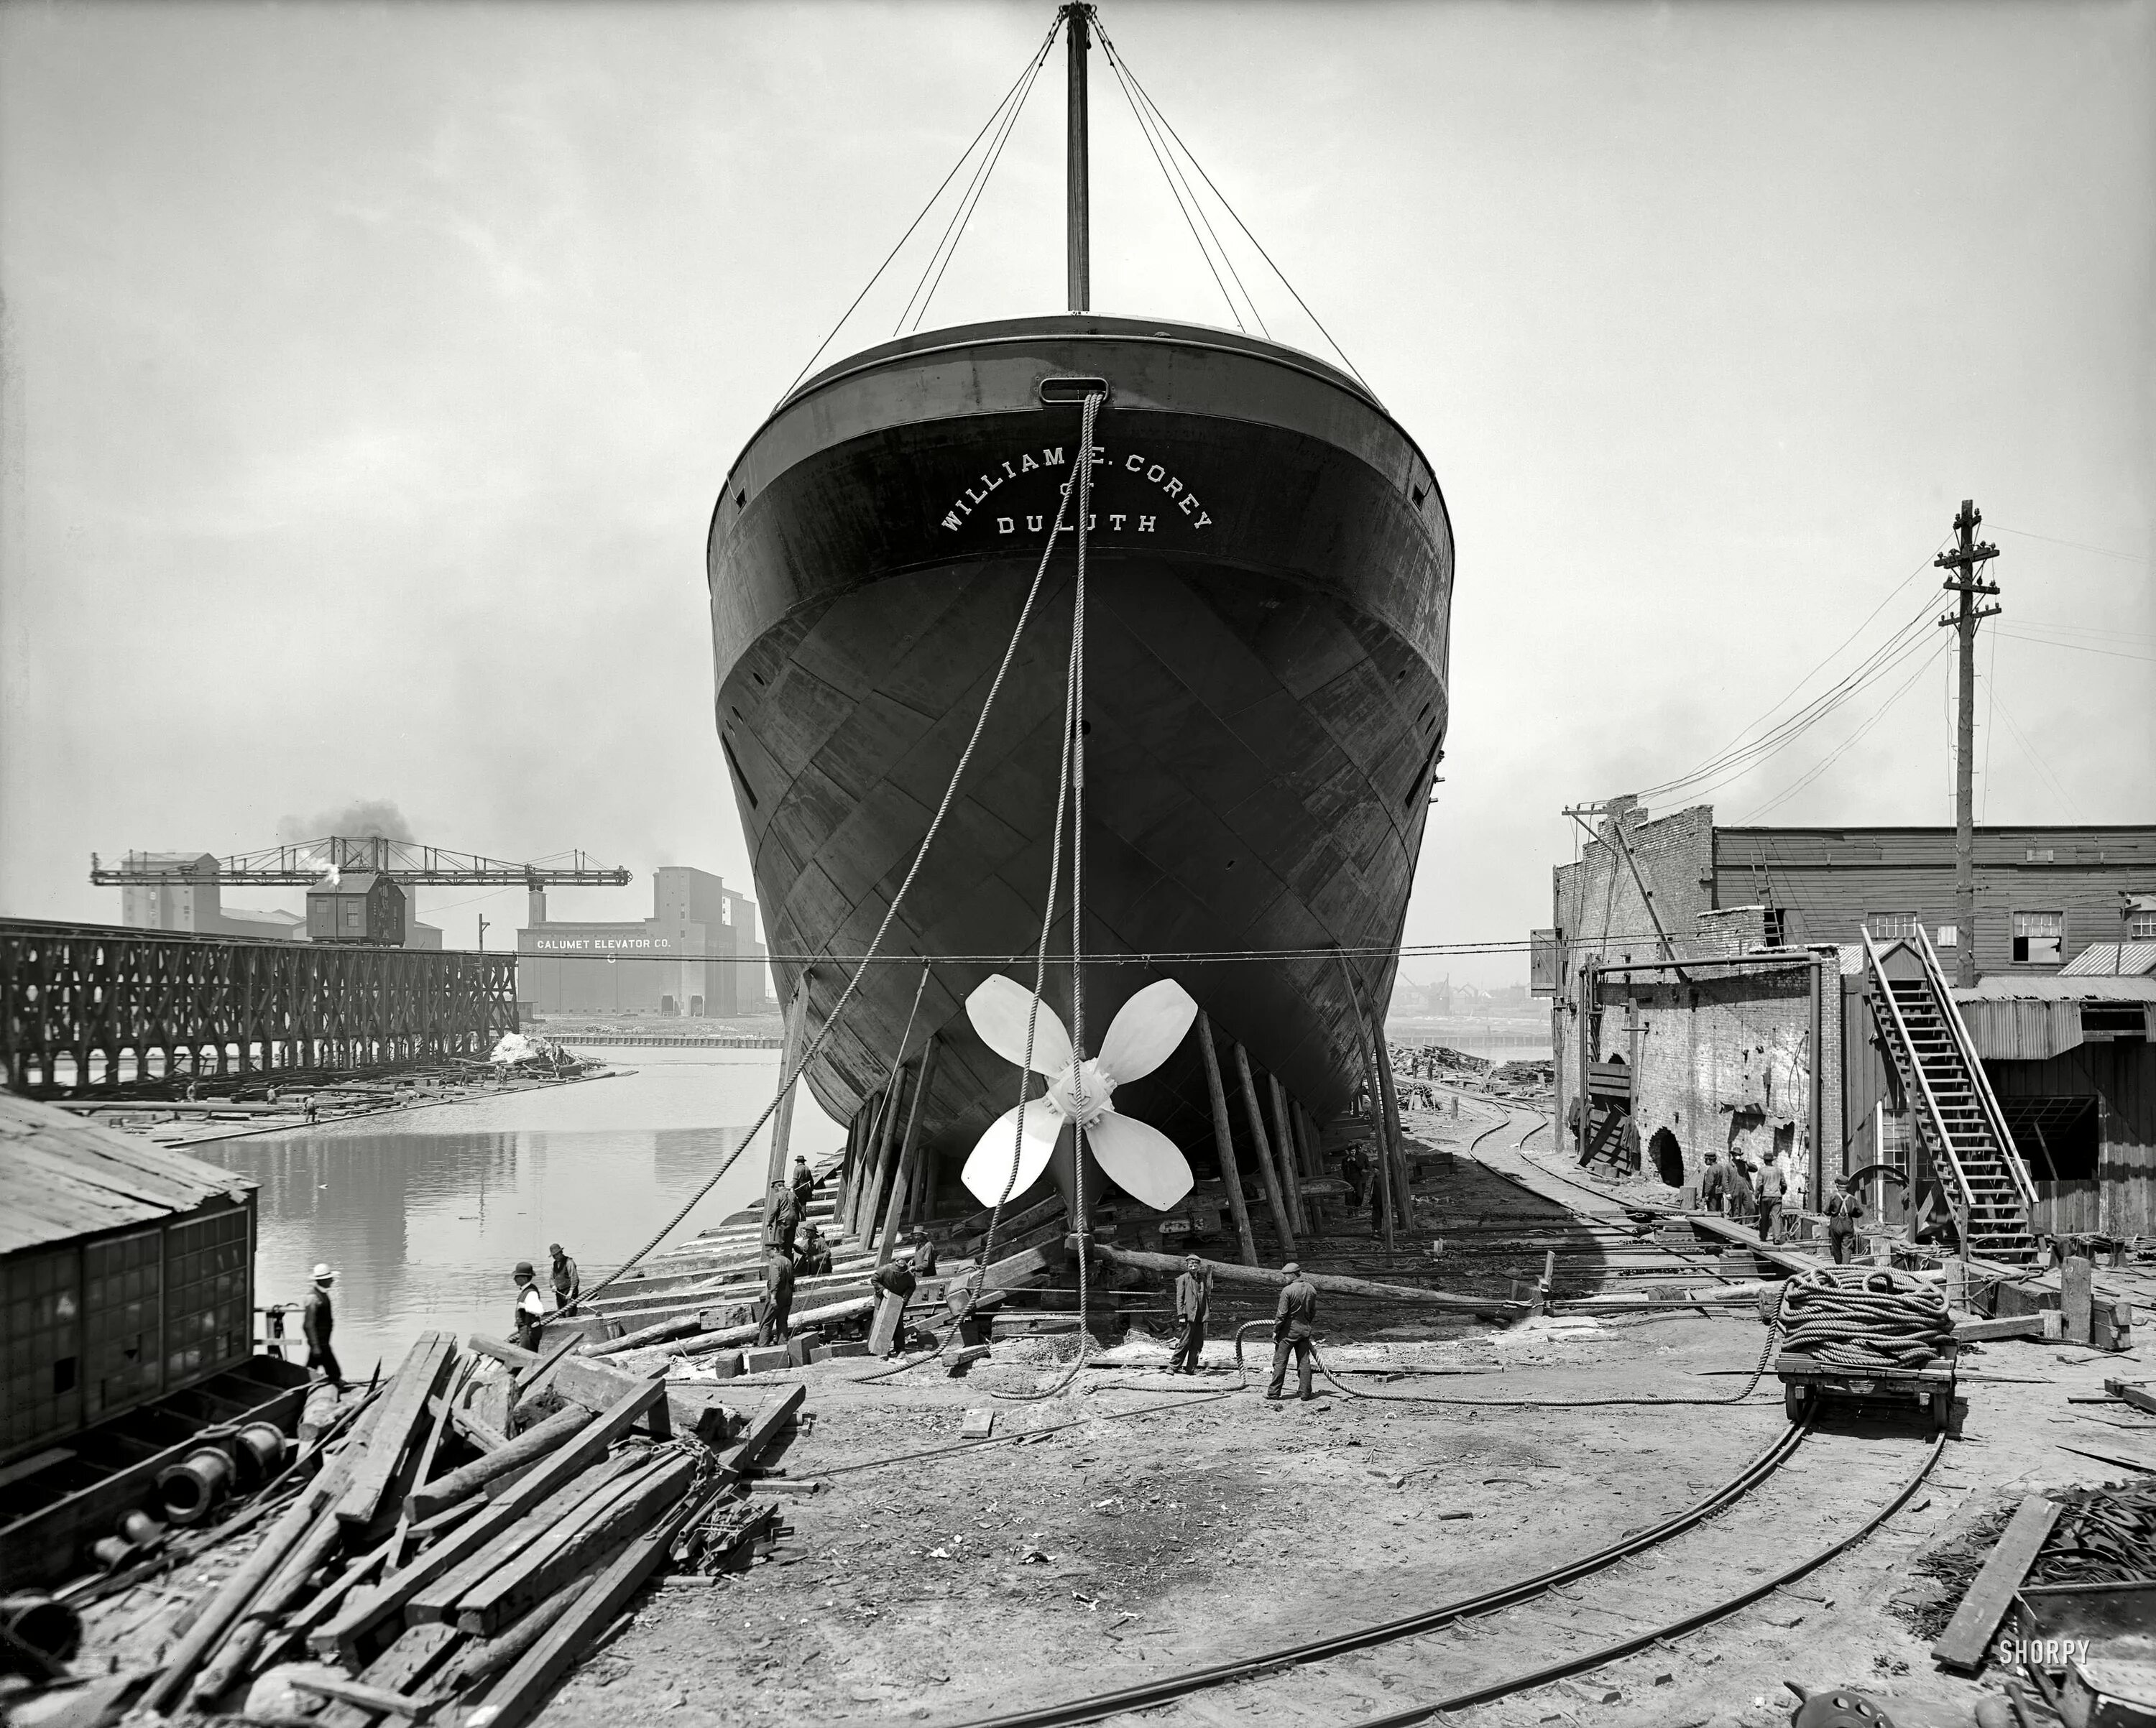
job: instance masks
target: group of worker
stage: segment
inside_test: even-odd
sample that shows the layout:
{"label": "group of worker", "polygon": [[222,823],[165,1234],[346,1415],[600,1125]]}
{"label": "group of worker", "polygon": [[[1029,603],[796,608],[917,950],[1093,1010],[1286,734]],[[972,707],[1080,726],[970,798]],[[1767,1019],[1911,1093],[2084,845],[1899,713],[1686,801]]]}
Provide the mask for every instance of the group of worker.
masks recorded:
{"label": "group of worker", "polygon": [[[1313,1399],[1314,1346],[1312,1341],[1317,1316],[1317,1290],[1303,1278],[1299,1263],[1290,1261],[1281,1269],[1287,1279],[1277,1300],[1273,1325],[1274,1360],[1265,1398],[1276,1402],[1283,1398],[1286,1372],[1291,1357],[1297,1366],[1301,1401]],[[1190,1254],[1174,1286],[1175,1315],[1180,1329],[1170,1357],[1169,1373],[1195,1375],[1206,1338],[1213,1283],[1211,1272],[1199,1255]]]}
{"label": "group of worker", "polygon": [[[1726,1167],[1712,1151],[1707,1153],[1698,1195],[1702,1208],[1754,1227],[1762,1240],[1770,1243],[1784,1239],[1786,1218],[1802,1206],[1802,1191],[1784,1173],[1779,1160],[1766,1159],[1756,1165],[1741,1155],[1733,1155]],[[1827,1245],[1833,1264],[1845,1264],[1865,1210],[1856,1182],[1845,1177],[1832,1184],[1825,1205]]]}
{"label": "group of worker", "polygon": [[[795,1155],[789,1178],[773,1181],[762,1239],[766,1298],[757,1338],[758,1347],[770,1347],[786,1342],[796,1279],[829,1274],[834,1268],[833,1248],[807,1216],[818,1181],[803,1156]],[[933,1275],[937,1265],[937,1251],[924,1227],[916,1225],[913,1242],[903,1259],[894,1259],[878,1267],[869,1281],[880,1293],[910,1296],[920,1278]]]}

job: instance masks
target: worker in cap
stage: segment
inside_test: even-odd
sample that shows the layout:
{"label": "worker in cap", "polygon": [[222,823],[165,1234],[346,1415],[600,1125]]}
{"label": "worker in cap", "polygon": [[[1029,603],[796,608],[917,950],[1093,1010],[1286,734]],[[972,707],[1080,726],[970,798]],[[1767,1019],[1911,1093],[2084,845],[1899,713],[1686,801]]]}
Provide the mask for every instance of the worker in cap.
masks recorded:
{"label": "worker in cap", "polygon": [[816,1182],[805,1156],[797,1154],[793,1159],[790,1181],[790,1187],[796,1210],[800,1218],[806,1219]]}
{"label": "worker in cap", "polygon": [[1700,1180],[1698,1194],[1701,1208],[1706,1212],[1717,1213],[1723,1211],[1727,1187],[1727,1172],[1720,1165],[1717,1153],[1709,1151],[1705,1156],[1705,1167]]}
{"label": "worker in cap", "polygon": [[526,1350],[536,1351],[539,1346],[545,1311],[533,1265],[526,1259],[516,1264],[512,1274],[519,1289],[512,1320],[516,1344]]}
{"label": "worker in cap", "polygon": [[821,1236],[817,1226],[811,1222],[805,1228],[793,1259],[797,1277],[827,1275],[832,1272],[833,1260],[830,1247]]}
{"label": "worker in cap", "polygon": [[1188,1255],[1175,1288],[1175,1311],[1181,1330],[1171,1356],[1170,1372],[1194,1375],[1205,1337],[1212,1284],[1199,1255]]}
{"label": "worker in cap", "polygon": [[1312,1390],[1314,1353],[1312,1340],[1317,1313],[1316,1289],[1303,1280],[1298,1263],[1289,1262],[1281,1269],[1290,1280],[1282,1290],[1276,1306],[1273,1333],[1275,1348],[1272,1375],[1265,1397],[1270,1401],[1280,1401],[1283,1396],[1285,1379],[1291,1353],[1297,1359],[1301,1401],[1311,1401],[1315,1395]]}
{"label": "worker in cap", "polygon": [[767,1203],[763,1244],[767,1250],[776,1249],[791,1255],[802,1213],[791,1189],[783,1180],[773,1180]]}
{"label": "worker in cap", "polygon": [[925,1278],[935,1276],[938,1264],[937,1249],[925,1225],[916,1224],[910,1255],[913,1269],[918,1277]]}
{"label": "worker in cap", "polygon": [[559,1312],[572,1306],[581,1295],[580,1273],[577,1262],[565,1253],[562,1244],[556,1243],[549,1244],[551,1260],[551,1283],[554,1295],[556,1311]]}
{"label": "worker in cap", "polygon": [[341,1392],[346,1384],[331,1343],[334,1318],[331,1292],[336,1274],[327,1263],[318,1263],[313,1269],[311,1286],[302,1305],[302,1329],[308,1351],[306,1365],[310,1371],[321,1369],[323,1379]]}
{"label": "worker in cap", "polygon": [[788,1323],[796,1273],[792,1254],[786,1246],[773,1244],[765,1249],[766,1304],[757,1336],[758,1347],[771,1347],[785,1344],[788,1336]]}

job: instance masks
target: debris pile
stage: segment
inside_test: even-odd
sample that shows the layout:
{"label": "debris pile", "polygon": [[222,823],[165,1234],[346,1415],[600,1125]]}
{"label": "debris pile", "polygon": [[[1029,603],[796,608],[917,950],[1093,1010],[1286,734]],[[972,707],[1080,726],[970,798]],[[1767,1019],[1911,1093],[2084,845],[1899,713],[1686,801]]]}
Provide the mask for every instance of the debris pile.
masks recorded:
{"label": "debris pile", "polygon": [[2058,1491],[2053,1496],[2061,1506],[2060,1515],[2027,1577],[2030,1583],[2060,1585],[2156,1582],[2156,1481]]}
{"label": "debris pile", "polygon": [[[352,1728],[368,1720],[435,1717],[470,1728],[510,1728],[536,1713],[556,1684],[612,1627],[632,1597],[667,1568],[708,1572],[745,1566],[783,1531],[777,1506],[747,1499],[755,1467],[797,1429],[804,1390],[778,1389],[751,1420],[719,1405],[675,1404],[662,1378],[636,1376],[560,1348],[544,1357],[478,1336],[466,1352],[449,1333],[429,1332],[415,1343],[393,1377],[354,1401],[316,1445],[304,1449],[259,1504],[208,1540],[256,1531],[254,1550],[179,1619],[152,1668],[103,1688],[85,1723],[187,1712]],[[81,1623],[66,1602],[46,1598],[8,1637],[40,1653],[30,1677],[42,1685],[64,1683]]]}

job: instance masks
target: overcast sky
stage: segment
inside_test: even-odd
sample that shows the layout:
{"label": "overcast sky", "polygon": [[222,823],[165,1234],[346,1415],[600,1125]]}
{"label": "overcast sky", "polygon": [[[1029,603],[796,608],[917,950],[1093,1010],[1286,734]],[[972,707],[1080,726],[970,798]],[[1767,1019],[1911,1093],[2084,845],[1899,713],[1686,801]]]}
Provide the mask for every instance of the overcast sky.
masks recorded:
{"label": "overcast sky", "polygon": [[[638,873],[631,889],[555,896],[556,915],[644,916],[654,864],[690,862],[747,885],[747,859],[713,728],[702,535],[726,467],[1026,63],[1053,7],[1050,5],[0,6],[0,912],[116,920],[119,895],[86,884],[91,850],[249,850],[353,799],[389,800],[429,842],[519,859],[578,847]],[[1669,780],[1714,754],[1856,632],[1816,691],[1937,597],[1928,561],[1964,495],[1983,507],[2008,611],[1979,650],[1979,802],[1989,822],[2155,822],[2156,8],[2148,4],[1185,6],[1122,3],[1104,22],[1171,121],[1437,469],[1458,536],[1450,747],[1407,931],[1421,942],[1514,937],[1548,918],[1550,865],[1572,855],[1563,804]],[[1952,821],[1948,691],[1943,659],[1909,661],[1713,797],[1724,818],[1814,823]],[[1053,67],[1027,108],[927,322],[1060,309],[1061,89]],[[1096,54],[1096,305],[1223,323],[1229,314]],[[517,925],[523,900],[431,890],[421,913],[469,946],[479,914]],[[919,240],[835,351],[888,336],[927,250]],[[1239,241],[1235,254],[1276,338],[1323,344]],[[1411,977],[1524,977],[1511,957],[1409,962]]]}

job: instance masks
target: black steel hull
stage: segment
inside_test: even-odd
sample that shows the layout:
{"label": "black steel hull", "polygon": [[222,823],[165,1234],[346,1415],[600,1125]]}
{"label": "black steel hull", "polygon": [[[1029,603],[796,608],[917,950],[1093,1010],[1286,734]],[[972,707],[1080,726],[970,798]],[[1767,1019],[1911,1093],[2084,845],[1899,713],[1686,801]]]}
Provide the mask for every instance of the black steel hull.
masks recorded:
{"label": "black steel hull", "polygon": [[[774,956],[860,954],[896,894],[972,728],[1036,567],[1078,440],[1077,405],[1041,401],[1044,378],[1100,377],[1111,392],[1096,426],[1089,579],[1086,952],[1101,955],[1385,947],[1398,941],[1445,731],[1452,543],[1440,493],[1414,444],[1356,384],[1301,355],[1221,333],[1091,317],[1058,317],[937,333],[856,357],[805,385],[759,430],[727,480],[708,546],[719,724]],[[1029,953],[1039,936],[1049,871],[1075,545],[1067,533],[960,794],[886,941],[893,959]],[[1090,1047],[1122,1001],[1158,976],[1172,976],[1321,1122],[1346,1105],[1363,1074],[1349,974],[1366,1011],[1389,996],[1392,961],[1321,956],[1091,967],[1085,1007]],[[946,1172],[1016,1095],[1016,1074],[974,1039],[962,1005],[988,965],[937,964],[906,1054],[937,1032],[943,1042],[923,1127]],[[820,1105],[845,1120],[889,1072],[919,977],[918,965],[877,966],[808,1075]],[[1210,1163],[1210,1115],[1202,1069],[1189,1044],[1158,1074],[1119,1090],[1116,1102]],[[809,968],[809,1024],[821,1025],[850,970],[837,960]],[[784,958],[775,966],[789,998],[803,967]],[[1069,1018],[1067,967],[1049,998]],[[1050,951],[1068,951],[1067,898]]]}

